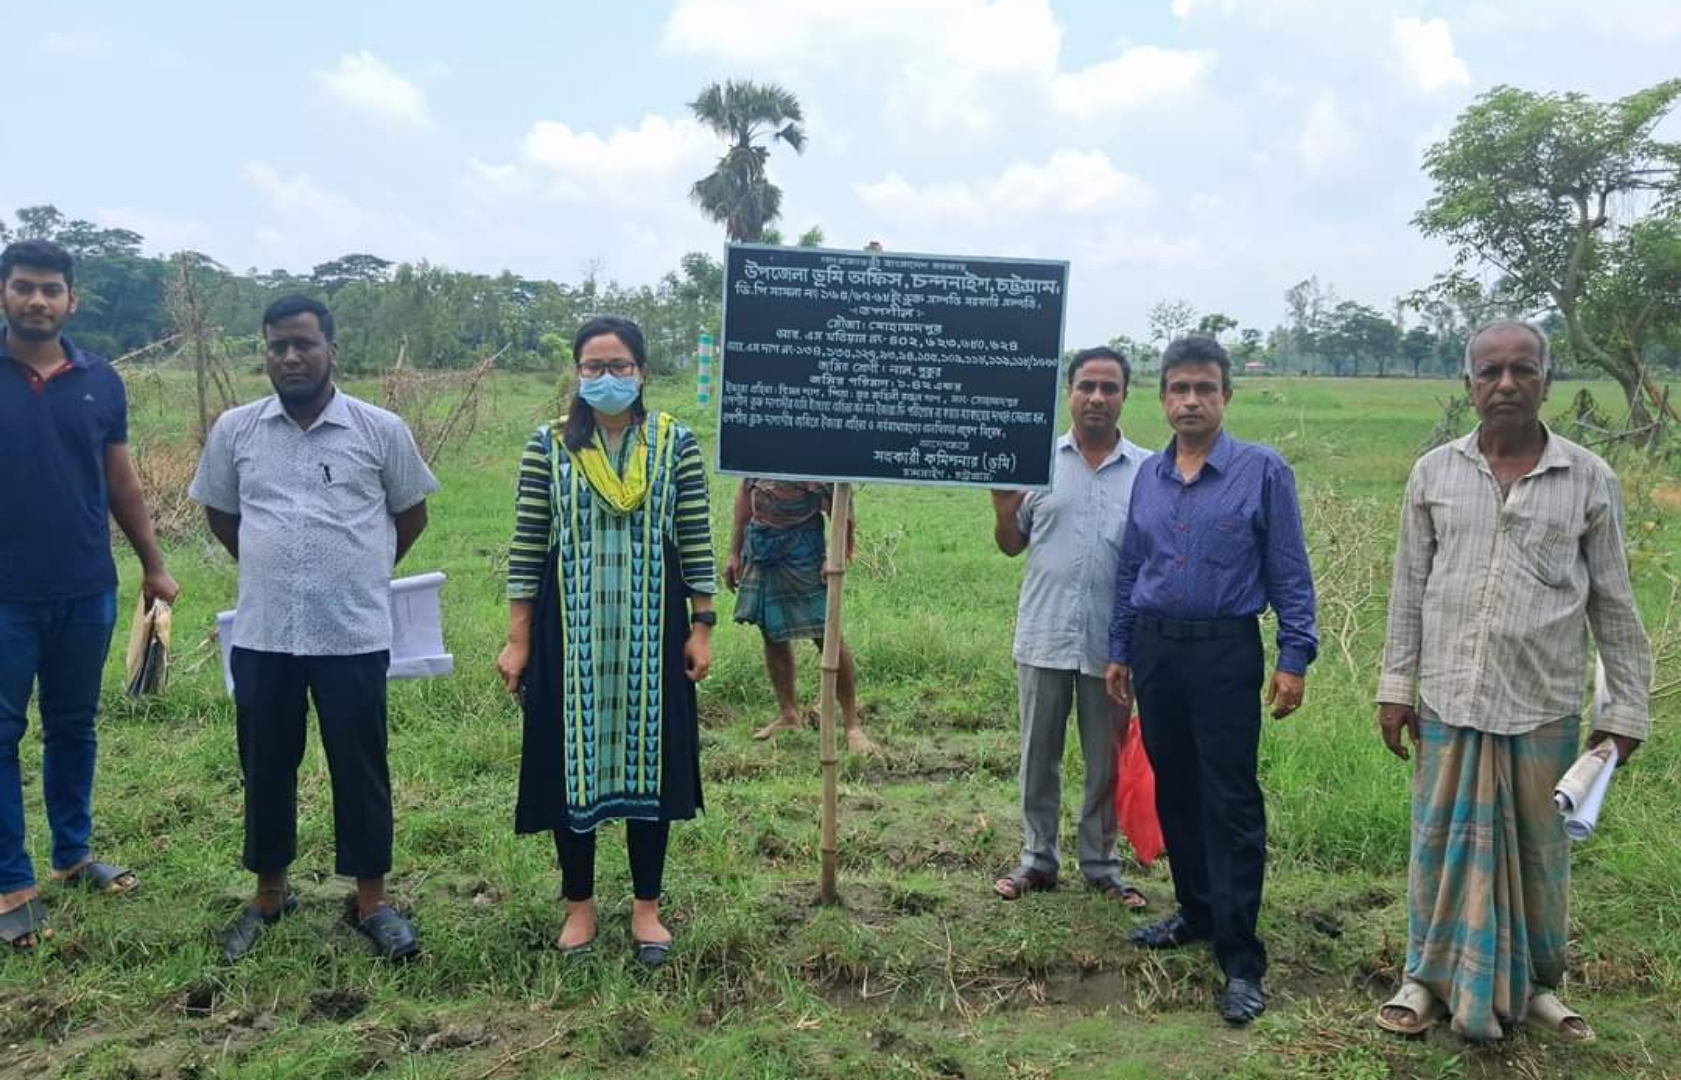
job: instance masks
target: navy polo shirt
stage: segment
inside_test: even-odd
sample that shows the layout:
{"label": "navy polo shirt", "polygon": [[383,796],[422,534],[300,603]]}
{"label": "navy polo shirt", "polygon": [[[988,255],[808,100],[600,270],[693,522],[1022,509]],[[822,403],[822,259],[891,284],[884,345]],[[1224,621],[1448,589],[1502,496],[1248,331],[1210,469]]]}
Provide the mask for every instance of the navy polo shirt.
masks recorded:
{"label": "navy polo shirt", "polygon": [[127,442],[125,385],[106,359],[78,349],[66,336],[60,339],[69,364],[42,383],[28,367],[10,356],[5,329],[0,328],[0,602],[35,602],[73,599],[114,589],[118,581],[111,551],[105,457],[108,446]]}

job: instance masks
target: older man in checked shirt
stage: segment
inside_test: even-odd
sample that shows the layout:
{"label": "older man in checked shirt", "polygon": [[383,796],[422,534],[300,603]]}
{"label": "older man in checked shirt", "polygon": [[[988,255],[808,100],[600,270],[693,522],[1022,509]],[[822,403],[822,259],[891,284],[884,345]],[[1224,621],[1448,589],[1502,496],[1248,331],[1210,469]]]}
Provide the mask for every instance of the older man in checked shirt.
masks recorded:
{"label": "older man in checked shirt", "polygon": [[1229,355],[1213,338],[1193,336],[1171,342],[1162,357],[1161,401],[1175,435],[1165,450],[1145,461],[1134,486],[1117,577],[1106,679],[1110,695],[1125,707],[1136,692],[1144,739],[1157,779],[1157,805],[1174,880],[1178,912],[1132,935],[1145,948],[1171,948],[1210,938],[1227,980],[1219,1011],[1230,1024],[1246,1024],[1264,1012],[1265,949],[1256,932],[1265,862],[1265,816],[1257,766],[1264,659],[1258,617],[1270,605],[1278,620],[1278,658],[1266,698],[1276,719],[1290,715],[1302,704],[1305,671],[1317,654],[1313,586],[1291,469],[1273,449],[1232,439],[1220,427],[1231,393]]}
{"label": "older man in checked shirt", "polygon": [[1405,761],[1413,745],[1412,840],[1408,895],[1408,948],[1402,987],[1376,1018],[1386,1030],[1416,1035],[1448,1014],[1454,1031],[1471,1038],[1497,1039],[1518,1023],[1532,1019],[1570,1041],[1588,1041],[1594,1032],[1554,994],[1564,975],[1568,934],[1569,845],[1552,802],[1552,789],[1576,756],[1590,628],[1604,671],[1588,743],[1613,739],[1623,760],[1648,736],[1652,655],[1635,604],[1625,552],[1621,490],[1615,473],[1598,456],[1548,430],[1538,416],[1547,391],[1549,351],[1546,335],[1524,322],[1498,321],[1475,332],[1467,344],[1464,379],[1480,424],[1470,435],[1432,451],[1415,464],[1404,496],[1378,699],[1380,729],[1388,749]]}

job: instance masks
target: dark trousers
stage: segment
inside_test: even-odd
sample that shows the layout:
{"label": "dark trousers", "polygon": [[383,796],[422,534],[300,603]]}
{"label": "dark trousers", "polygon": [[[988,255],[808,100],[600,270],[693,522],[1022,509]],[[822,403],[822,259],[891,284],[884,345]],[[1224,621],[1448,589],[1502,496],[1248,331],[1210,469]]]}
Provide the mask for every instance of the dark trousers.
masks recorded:
{"label": "dark trousers", "polygon": [[1155,773],[1157,807],[1181,912],[1195,930],[1211,935],[1220,964],[1228,977],[1258,979],[1266,973],[1266,950],[1256,933],[1266,857],[1265,810],[1257,775],[1264,651],[1255,619],[1182,624],[1140,616],[1135,636],[1132,675],[1146,749]]}
{"label": "dark trousers", "polygon": [[[661,895],[670,828],[669,822],[627,820],[624,824],[635,899],[647,901],[657,900]],[[579,902],[593,898],[595,890],[594,880],[597,830],[580,834],[566,827],[553,831],[562,879],[562,894],[567,901]]]}
{"label": "dark trousers", "polygon": [[342,656],[298,656],[234,648],[231,656],[240,761],[245,782],[244,866],[259,875],[283,872],[296,857],[297,773],[305,751],[307,705],[313,699],[331,780],[336,850],[335,873],[359,879],[381,878],[391,867],[393,819],[387,756],[386,686],[389,652]]}

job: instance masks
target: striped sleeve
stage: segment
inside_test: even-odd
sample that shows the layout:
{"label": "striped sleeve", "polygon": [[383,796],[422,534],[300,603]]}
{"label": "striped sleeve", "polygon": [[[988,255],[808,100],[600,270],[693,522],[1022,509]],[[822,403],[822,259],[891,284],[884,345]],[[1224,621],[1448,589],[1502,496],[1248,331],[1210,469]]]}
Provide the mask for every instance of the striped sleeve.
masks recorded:
{"label": "striped sleeve", "polygon": [[711,532],[709,496],[700,447],[692,432],[684,430],[679,434],[675,518],[675,530],[683,577],[690,594],[712,595],[716,593],[715,563]]}
{"label": "striped sleeve", "polygon": [[550,472],[548,455],[549,437],[545,429],[539,429],[527,444],[522,454],[516,487],[515,526],[509,553],[507,587],[509,601],[532,600],[537,596],[548,552],[551,518]]}

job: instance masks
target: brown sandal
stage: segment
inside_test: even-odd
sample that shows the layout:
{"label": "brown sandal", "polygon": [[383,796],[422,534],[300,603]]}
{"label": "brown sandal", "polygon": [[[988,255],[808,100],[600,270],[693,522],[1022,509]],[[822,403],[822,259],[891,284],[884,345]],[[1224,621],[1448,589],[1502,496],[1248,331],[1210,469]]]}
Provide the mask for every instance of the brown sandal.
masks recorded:
{"label": "brown sandal", "polygon": [[1030,892],[1051,891],[1057,887],[1058,882],[1056,876],[1034,868],[1019,867],[1013,871],[994,882],[994,891],[999,897],[1007,901],[1015,901]]}
{"label": "brown sandal", "polygon": [[1132,910],[1142,910],[1148,906],[1148,900],[1142,890],[1117,875],[1103,878],[1087,878],[1087,886],[1092,889],[1101,893],[1106,899],[1113,900]]}

